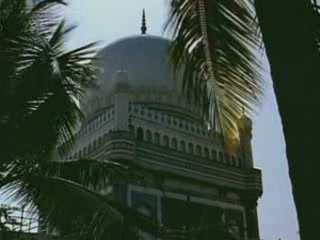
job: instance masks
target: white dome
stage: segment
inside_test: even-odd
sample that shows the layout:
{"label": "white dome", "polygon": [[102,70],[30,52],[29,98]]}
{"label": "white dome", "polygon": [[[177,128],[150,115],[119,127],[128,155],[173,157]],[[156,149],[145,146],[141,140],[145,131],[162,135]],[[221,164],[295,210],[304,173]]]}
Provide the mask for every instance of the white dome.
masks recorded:
{"label": "white dome", "polygon": [[130,89],[135,90],[160,91],[176,90],[176,82],[173,77],[173,72],[172,68],[168,62],[168,50],[170,42],[166,39],[160,37],[144,35],[138,35],[119,40],[107,46],[99,52],[98,57],[102,63],[103,73],[100,79],[103,88],[108,92],[117,85],[121,78],[116,77],[119,71],[123,71],[127,72],[127,84]]}

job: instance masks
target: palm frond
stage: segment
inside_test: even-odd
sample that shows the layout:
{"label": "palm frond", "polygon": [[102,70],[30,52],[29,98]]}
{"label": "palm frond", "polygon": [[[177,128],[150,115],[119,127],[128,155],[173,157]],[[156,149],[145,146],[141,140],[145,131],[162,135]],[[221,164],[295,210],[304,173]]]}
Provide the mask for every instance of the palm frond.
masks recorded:
{"label": "palm frond", "polygon": [[58,161],[54,161],[42,162],[39,170],[42,175],[48,176],[52,176],[61,178],[66,179],[78,183],[87,187],[94,190],[104,189],[112,184],[113,179],[121,179],[127,181],[144,181],[140,170],[135,166],[122,163],[114,161],[100,160],[88,159],[80,159],[78,160]]}
{"label": "palm frond", "polygon": [[219,0],[215,1],[207,0],[171,0],[169,18],[165,30],[171,30],[174,38],[170,54],[175,70],[182,71],[182,88],[184,92],[196,104],[202,106],[205,116],[210,122],[213,130],[231,136],[237,136],[237,121],[245,108],[247,113],[252,113],[259,104],[263,91],[263,83],[259,72],[260,68],[255,52],[260,42],[255,31],[254,13],[251,6],[247,0]]}
{"label": "palm frond", "polygon": [[5,137],[4,145],[6,150],[18,153],[29,152],[33,149],[35,150],[51,148],[59,142],[64,142],[68,139],[68,143],[72,144],[74,134],[82,117],[78,104],[77,99],[87,87],[94,85],[96,78],[97,71],[94,63],[95,43],[91,43],[83,47],[69,51],[66,51],[63,46],[64,35],[74,28],[65,28],[63,21],[55,30],[49,39],[42,38],[32,32],[21,33],[15,39],[10,41],[10,48],[6,50],[7,57],[14,66],[11,73],[7,78],[10,82],[6,88],[6,92],[1,100],[6,103],[2,105],[1,120],[1,129]]}
{"label": "palm frond", "polygon": [[132,226],[136,226],[150,232],[157,232],[157,225],[144,215],[129,208],[117,201],[111,199],[107,196],[103,196],[88,188],[75,182],[61,178],[53,177],[25,175],[13,178],[4,185],[5,193],[9,195],[15,202],[22,204],[28,204],[31,211],[34,215],[42,216],[42,220],[46,225],[57,229],[63,234],[77,233],[79,239],[88,239],[89,235],[93,239],[100,239],[109,235],[112,228],[122,223],[125,218]]}
{"label": "palm frond", "polygon": [[[20,204],[30,206],[33,213],[42,216],[49,226],[56,228],[65,233],[79,232],[84,233],[74,227],[79,226],[90,235],[97,225],[101,224],[102,232],[103,236],[111,234],[106,228],[110,221],[113,228],[123,224],[125,218],[126,225],[156,234],[158,231],[158,225],[148,217],[127,207],[121,203],[112,199],[112,196],[100,195],[98,192],[111,186],[113,177],[119,179],[141,180],[140,176],[135,174],[136,170],[121,163],[110,161],[101,161],[89,159],[85,159],[70,161],[40,161],[36,159],[33,162],[17,161],[11,164],[11,168],[4,177],[0,179],[0,189],[5,191],[6,195]],[[69,221],[80,218],[76,226],[70,225],[63,226],[64,221]],[[115,211],[118,217],[113,221],[109,211]],[[89,227],[85,230],[82,224]],[[87,222],[83,222],[85,218]]]}
{"label": "palm frond", "polygon": [[[38,176],[25,176],[13,182],[12,181],[7,189],[6,187],[6,192],[11,194],[13,200],[20,204],[29,204],[30,210],[36,215],[40,214],[42,216],[43,220],[48,226],[57,228],[63,233],[76,231],[81,231],[82,234],[89,230],[89,225],[94,223],[104,224],[104,227],[121,221],[122,217],[118,211],[111,204],[106,198],[101,196],[79,184],[61,178]],[[104,222],[98,220],[103,217],[106,218]],[[87,225],[88,229],[84,230]]]}

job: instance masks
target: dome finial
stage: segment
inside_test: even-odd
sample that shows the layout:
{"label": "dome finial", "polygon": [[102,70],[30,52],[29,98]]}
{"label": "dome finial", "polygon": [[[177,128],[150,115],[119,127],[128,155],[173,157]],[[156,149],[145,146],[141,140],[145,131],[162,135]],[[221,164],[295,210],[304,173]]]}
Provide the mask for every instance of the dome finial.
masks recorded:
{"label": "dome finial", "polygon": [[142,23],[141,30],[141,34],[146,34],[147,29],[146,24],[145,10],[143,7],[142,18]]}

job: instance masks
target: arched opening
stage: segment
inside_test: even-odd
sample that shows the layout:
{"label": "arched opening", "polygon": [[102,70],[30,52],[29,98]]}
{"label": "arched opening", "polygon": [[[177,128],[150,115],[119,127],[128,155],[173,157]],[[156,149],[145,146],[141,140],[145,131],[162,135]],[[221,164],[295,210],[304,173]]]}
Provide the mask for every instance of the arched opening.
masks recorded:
{"label": "arched opening", "polygon": [[182,141],[184,140],[180,141],[180,151],[185,152],[186,152],[186,145],[184,141]]}
{"label": "arched opening", "polygon": [[139,141],[143,141],[144,139],[143,129],[140,127],[137,129],[137,140]]}
{"label": "arched opening", "polygon": [[169,147],[169,137],[167,136],[163,136],[163,146],[168,147]]}
{"label": "arched opening", "polygon": [[217,161],[217,154],[216,150],[212,150],[211,152],[212,156],[212,160],[215,161]]}
{"label": "arched opening", "polygon": [[102,137],[100,136],[98,140],[98,144],[99,146],[102,145]]}
{"label": "arched opening", "polygon": [[107,134],[105,133],[103,137],[103,141],[106,142],[107,138]]}
{"label": "arched opening", "polygon": [[171,147],[176,150],[177,150],[178,146],[177,139],[176,138],[172,138],[171,144],[172,146]]}
{"label": "arched opening", "polygon": [[92,151],[92,146],[93,145],[89,144],[88,151],[88,153],[91,153]]}
{"label": "arched opening", "polygon": [[93,149],[94,151],[97,147],[97,142],[98,141],[94,140],[93,145]]}
{"label": "arched opening", "polygon": [[226,153],[225,154],[225,161],[228,165],[232,165],[230,160],[230,156]]}
{"label": "arched opening", "polygon": [[205,147],[204,150],[204,157],[205,159],[209,159],[209,151],[207,147]]}
{"label": "arched opening", "polygon": [[146,133],[146,140],[148,143],[152,143],[152,134],[150,130],[147,130]]}
{"label": "arched opening", "polygon": [[243,166],[242,159],[241,157],[238,157],[237,162],[238,162],[238,166],[241,167]]}
{"label": "arched opening", "polygon": [[200,146],[198,144],[196,147],[196,155],[198,156],[202,156],[202,151]]}
{"label": "arched opening", "polygon": [[193,155],[194,153],[194,147],[192,143],[189,143],[188,146],[188,152]]}
{"label": "arched opening", "polygon": [[134,133],[134,128],[132,124],[129,124],[129,131],[133,133]]}
{"label": "arched opening", "polygon": [[155,134],[154,132],[154,143],[159,145],[160,143],[160,134],[156,132]]}
{"label": "arched opening", "polygon": [[219,152],[219,160],[220,162],[224,162],[224,160],[223,153],[221,152]]}

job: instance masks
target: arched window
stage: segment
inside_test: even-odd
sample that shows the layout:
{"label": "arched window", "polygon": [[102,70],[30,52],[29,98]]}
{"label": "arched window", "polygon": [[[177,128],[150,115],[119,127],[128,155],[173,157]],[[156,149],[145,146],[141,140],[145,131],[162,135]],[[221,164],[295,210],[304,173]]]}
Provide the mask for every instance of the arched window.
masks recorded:
{"label": "arched window", "polygon": [[198,156],[202,156],[202,151],[200,146],[198,144],[196,147],[196,155]]}
{"label": "arched window", "polygon": [[225,154],[225,163],[228,163],[226,164],[231,165],[230,158],[230,157],[226,152]]}
{"label": "arched window", "polygon": [[94,151],[97,147],[97,142],[98,141],[94,140],[93,145],[93,149]]}
{"label": "arched window", "polygon": [[194,147],[192,143],[189,143],[188,146],[188,151],[190,154],[194,154]]}
{"label": "arched window", "polygon": [[243,165],[242,158],[240,157],[238,157],[238,165],[239,167],[243,167]]}
{"label": "arched window", "polygon": [[146,141],[150,143],[152,142],[152,134],[150,130],[147,130],[146,133]]}
{"label": "arched window", "polygon": [[204,157],[205,159],[209,159],[209,151],[207,147],[205,147],[204,150]]}
{"label": "arched window", "polygon": [[91,153],[92,149],[92,145],[90,144],[89,143],[88,152],[89,153]]}
{"label": "arched window", "polygon": [[84,147],[84,148],[83,152],[85,157],[87,154],[87,147]]}
{"label": "arched window", "polygon": [[100,136],[98,140],[98,144],[99,146],[102,145],[102,137]]}
{"label": "arched window", "polygon": [[154,132],[154,143],[160,145],[160,134],[156,132],[155,134]]}
{"label": "arched window", "polygon": [[180,151],[185,152],[186,152],[186,145],[184,141],[182,141],[184,140],[180,141]]}
{"label": "arched window", "polygon": [[219,156],[218,161],[223,162],[224,162],[224,160],[223,153],[221,152],[219,152]]}
{"label": "arched window", "polygon": [[105,133],[103,137],[103,141],[106,142],[107,138],[107,134]]}
{"label": "arched window", "polygon": [[137,129],[137,140],[139,141],[143,141],[144,139],[143,129],[140,127]]}
{"label": "arched window", "polygon": [[178,146],[177,139],[176,138],[172,138],[171,144],[173,149],[177,150]]}
{"label": "arched window", "polygon": [[129,125],[129,130],[130,132],[134,133],[134,128],[132,124]]}
{"label": "arched window", "polygon": [[163,144],[165,147],[169,147],[169,137],[167,136],[163,136]]}
{"label": "arched window", "polygon": [[237,164],[236,160],[234,156],[231,156],[231,165],[233,166],[237,166]]}
{"label": "arched window", "polygon": [[217,154],[216,150],[212,150],[211,152],[212,158],[213,161],[217,161]]}
{"label": "arched window", "polygon": [[80,150],[78,155],[80,159],[82,156],[82,150]]}

